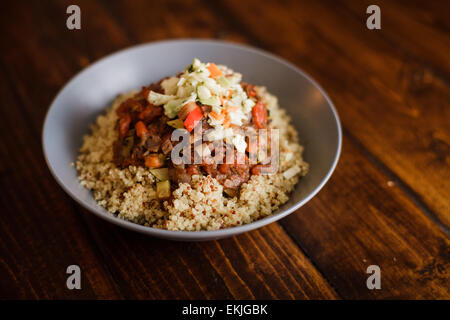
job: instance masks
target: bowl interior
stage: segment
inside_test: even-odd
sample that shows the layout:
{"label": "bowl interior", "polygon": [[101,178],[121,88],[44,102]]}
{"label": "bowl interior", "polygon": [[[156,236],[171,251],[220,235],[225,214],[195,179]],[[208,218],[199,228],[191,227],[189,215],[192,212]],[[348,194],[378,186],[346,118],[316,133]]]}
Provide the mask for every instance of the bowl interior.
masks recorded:
{"label": "bowl interior", "polygon": [[[156,236],[181,240],[199,240],[216,239],[251,230],[276,220],[295,210],[317,193],[331,174],[337,162],[341,144],[341,131],[339,121],[334,108],[322,89],[305,74],[292,65],[274,56],[252,48],[215,41],[195,40],[179,40],[153,43],[130,48],[109,56],[92,65],[73,78],[61,91],[52,103],[44,125],[43,138],[44,151],[50,170],[60,185],[78,202],[96,214],[114,223],[142,232]],[[278,213],[247,225],[216,231],[194,232],[173,232],[140,226],[114,217],[96,203],[91,193],[79,184],[76,171],[70,164],[76,159],[83,135],[88,133],[90,125],[105,109],[118,94],[158,81],[162,77],[173,75],[192,62],[194,56],[203,61],[213,61],[218,64],[224,64],[243,74],[243,80],[252,84],[266,86],[269,91],[278,97],[281,107],[286,109],[299,133],[301,141],[305,148],[304,157],[310,165],[310,171],[296,187],[289,201],[279,209]]]}

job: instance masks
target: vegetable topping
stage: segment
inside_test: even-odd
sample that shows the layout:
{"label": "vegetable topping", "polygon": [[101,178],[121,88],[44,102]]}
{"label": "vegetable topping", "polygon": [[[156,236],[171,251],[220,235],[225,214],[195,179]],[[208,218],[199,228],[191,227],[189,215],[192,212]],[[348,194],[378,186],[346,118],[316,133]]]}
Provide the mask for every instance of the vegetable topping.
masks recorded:
{"label": "vegetable topping", "polygon": [[[224,189],[229,196],[234,195],[241,184],[247,182],[251,174],[259,175],[263,166],[259,164],[225,164],[205,163],[182,165],[177,165],[170,160],[171,153],[178,142],[170,140],[173,130],[184,129],[191,135],[191,144],[193,143],[194,128],[201,123],[201,134],[210,141],[202,144],[199,150],[193,148],[191,159],[197,153],[203,156],[212,156],[212,142],[222,140],[229,145],[234,145],[236,152],[235,156],[242,155],[248,160],[248,156],[255,154],[254,147],[250,148],[247,140],[241,130],[245,127],[256,129],[266,129],[269,121],[266,106],[260,99],[254,86],[241,82],[242,76],[224,66],[211,63],[203,63],[196,59],[181,73],[176,76],[169,77],[142,89],[136,96],[123,102],[116,110],[118,118],[118,139],[114,145],[114,162],[122,168],[131,165],[148,167],[158,181],[157,186],[158,198],[163,199],[170,197],[170,180],[174,182],[190,182],[192,175],[211,175],[224,185]],[[225,156],[219,153],[214,155],[215,159]],[[292,172],[286,171],[284,176],[291,176]],[[258,154],[257,161],[263,160]]]}

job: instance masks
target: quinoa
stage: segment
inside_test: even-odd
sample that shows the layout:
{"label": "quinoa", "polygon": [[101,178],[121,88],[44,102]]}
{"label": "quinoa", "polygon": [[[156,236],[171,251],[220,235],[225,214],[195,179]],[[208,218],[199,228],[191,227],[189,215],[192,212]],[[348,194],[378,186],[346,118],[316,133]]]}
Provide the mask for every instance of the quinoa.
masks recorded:
{"label": "quinoa", "polygon": [[[254,87],[269,111],[271,121],[270,127],[279,129],[280,145],[280,165],[277,173],[268,175],[252,175],[249,181],[241,186],[238,194],[231,198],[223,195],[223,186],[215,179],[210,176],[194,175],[190,184],[182,183],[173,191],[171,201],[158,201],[156,197],[156,179],[146,167],[132,166],[122,169],[114,165],[113,144],[119,135],[115,129],[118,117],[115,111],[125,99],[133,96],[136,92],[131,92],[118,97],[104,115],[100,115],[92,126],[90,134],[85,136],[75,166],[78,171],[80,184],[92,191],[95,200],[112,214],[132,222],[161,229],[187,231],[214,230],[246,224],[271,214],[289,199],[289,195],[301,177],[308,173],[308,165],[302,158],[303,147],[299,143],[297,131],[290,123],[290,119],[284,110],[280,108],[276,97],[268,93],[264,87]],[[287,170],[294,173],[292,177],[284,174]]]}

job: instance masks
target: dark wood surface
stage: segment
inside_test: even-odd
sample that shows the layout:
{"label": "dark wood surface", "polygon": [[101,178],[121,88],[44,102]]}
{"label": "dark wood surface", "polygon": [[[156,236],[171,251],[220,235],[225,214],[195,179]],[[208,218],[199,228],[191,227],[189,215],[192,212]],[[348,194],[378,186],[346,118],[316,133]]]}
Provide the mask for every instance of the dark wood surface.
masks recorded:
{"label": "dark wood surface", "polygon": [[[382,16],[382,30],[370,31],[365,27],[367,1],[259,1],[255,0],[191,1],[58,1],[2,1],[0,5],[1,48],[0,203],[0,298],[63,299],[115,299],[128,298],[151,299],[347,299],[406,298],[450,299],[449,267],[450,263],[450,43],[449,1],[378,1]],[[106,223],[83,209],[64,193],[50,175],[42,155],[40,138],[44,116],[57,91],[77,72],[107,54],[135,44],[164,39],[185,38],[213,38],[252,45],[280,55],[307,72],[322,85],[336,105],[344,128],[344,143],[341,159],[335,173],[322,191],[304,207],[279,222],[249,233],[219,241],[195,243],[172,242],[149,238]],[[78,4],[82,12],[82,30],[70,32],[65,26],[68,4]],[[72,264],[80,265],[82,272],[82,290],[67,290],[66,285],[66,267]],[[373,264],[380,266],[382,290],[367,290],[366,267]]]}

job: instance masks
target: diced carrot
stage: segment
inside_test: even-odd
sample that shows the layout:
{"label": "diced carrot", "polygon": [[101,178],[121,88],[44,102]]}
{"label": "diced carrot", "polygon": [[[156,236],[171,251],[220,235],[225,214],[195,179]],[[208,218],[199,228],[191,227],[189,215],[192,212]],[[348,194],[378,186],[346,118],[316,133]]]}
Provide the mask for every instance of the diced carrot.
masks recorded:
{"label": "diced carrot", "polygon": [[200,108],[198,106],[193,110],[191,111],[184,122],[184,125],[186,129],[190,132],[191,132],[199,121],[203,118],[203,114]]}
{"label": "diced carrot", "polygon": [[232,90],[231,88],[227,97],[227,99],[230,99],[234,92],[233,88]]}
{"label": "diced carrot", "polygon": [[210,73],[210,77],[214,78],[217,77],[222,76],[223,74],[217,66],[213,63],[209,63],[208,69]]}
{"label": "diced carrot", "polygon": [[223,97],[219,97],[221,105],[223,106],[224,105],[224,101]]}
{"label": "diced carrot", "polygon": [[225,117],[225,114],[221,112],[222,113],[218,113],[213,111],[209,113],[211,114],[210,115],[215,119],[220,121],[221,120]]}
{"label": "diced carrot", "polygon": [[149,154],[145,159],[145,166],[151,168],[159,168],[163,166],[164,164],[164,162],[160,156],[161,155],[155,154]]}
{"label": "diced carrot", "polygon": [[135,126],[136,131],[136,135],[141,138],[148,132],[148,130],[146,126],[143,121],[138,121]]}
{"label": "diced carrot", "polygon": [[253,121],[255,125],[258,129],[260,129],[264,128],[267,122],[267,111],[265,105],[260,102],[259,102],[253,107],[252,111]]}
{"label": "diced carrot", "polygon": [[224,121],[222,125],[224,128],[228,128],[229,127],[231,123],[229,118],[227,117]]}
{"label": "diced carrot", "polygon": [[236,106],[230,106],[228,107],[224,110],[228,113],[238,111],[240,108]]}
{"label": "diced carrot", "polygon": [[149,106],[147,106],[143,111],[139,113],[138,118],[141,120],[145,120],[146,122],[150,122],[156,118],[162,115],[163,111],[164,110],[160,107],[158,107],[151,105]]}
{"label": "diced carrot", "polygon": [[119,124],[119,136],[122,140],[127,135],[131,121],[131,117],[130,114],[127,113],[120,117]]}

